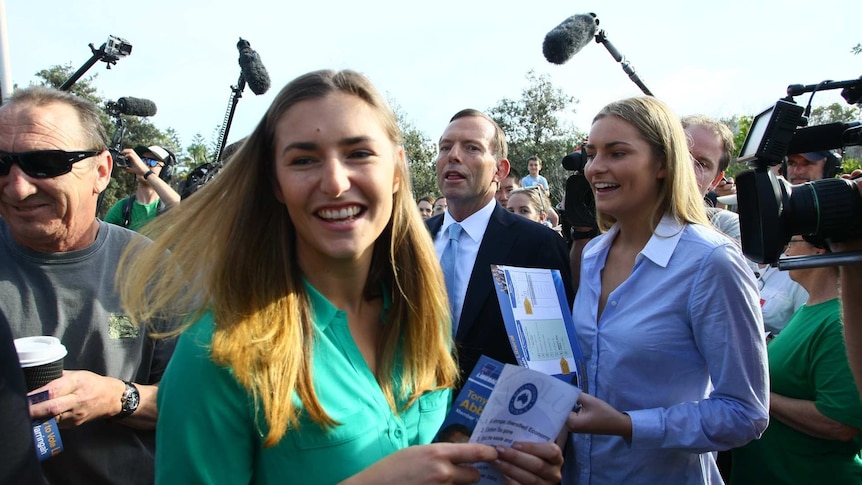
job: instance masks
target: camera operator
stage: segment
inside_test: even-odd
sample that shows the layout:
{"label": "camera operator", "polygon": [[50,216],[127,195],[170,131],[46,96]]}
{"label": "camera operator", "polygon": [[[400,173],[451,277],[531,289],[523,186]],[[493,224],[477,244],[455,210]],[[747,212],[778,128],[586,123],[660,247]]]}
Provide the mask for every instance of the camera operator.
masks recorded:
{"label": "camera operator", "polygon": [[787,176],[788,180],[792,185],[796,185],[827,178],[833,178],[836,174],[840,172],[841,162],[840,158],[830,151],[820,151],[816,152],[789,154],[787,157]]}
{"label": "camera operator", "polygon": [[182,198],[169,184],[174,166],[176,162],[175,157],[170,151],[154,144],[148,147],[144,146],[138,146],[134,149],[125,149],[121,152],[128,160],[128,166],[123,170],[136,175],[137,186],[134,194],[119,201],[109,209],[104,219],[107,222],[137,231],[141,227],[161,213],[178,205]]}

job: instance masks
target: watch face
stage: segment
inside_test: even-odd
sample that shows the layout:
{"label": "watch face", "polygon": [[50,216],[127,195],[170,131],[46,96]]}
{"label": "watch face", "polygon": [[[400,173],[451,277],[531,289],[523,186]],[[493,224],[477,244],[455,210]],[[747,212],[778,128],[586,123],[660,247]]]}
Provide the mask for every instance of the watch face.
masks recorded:
{"label": "watch face", "polygon": [[139,394],[136,390],[130,394],[127,400],[127,407],[131,410],[136,410],[139,404],[140,398]]}
{"label": "watch face", "polygon": [[122,410],[122,415],[130,415],[139,407],[140,397],[137,387],[130,383],[126,383],[126,390],[123,397]]}

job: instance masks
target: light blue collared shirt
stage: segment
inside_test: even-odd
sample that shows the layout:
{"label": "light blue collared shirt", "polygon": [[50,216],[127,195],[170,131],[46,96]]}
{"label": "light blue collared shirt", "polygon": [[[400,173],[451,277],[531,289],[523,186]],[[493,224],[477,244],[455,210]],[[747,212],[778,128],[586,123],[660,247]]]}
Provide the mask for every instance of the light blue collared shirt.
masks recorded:
{"label": "light blue collared shirt", "polygon": [[586,361],[591,393],[632,418],[632,438],[628,440],[617,436],[570,434],[563,481],[568,484],[691,484],[722,483],[711,451],[732,449],[760,436],[767,426],[769,388],[766,352],[757,286],[740,249],[713,229],[694,224],[683,225],[666,215],[635,260],[631,275],[610,294],[600,319],[597,315],[601,289],[601,274],[618,227],[590,242],[583,253],[580,284],[573,308],[573,318]]}
{"label": "light blue collared shirt", "polygon": [[[455,315],[453,315],[453,335],[456,330],[466,295],[468,285],[485,232],[497,203],[496,199],[492,198],[483,208],[459,222],[463,230],[460,236],[457,265],[457,270],[454,281],[455,289],[449,298],[453,300]],[[441,228],[434,238],[435,248],[439,261],[448,243],[448,229],[451,224],[457,222],[447,209],[445,213]]]}

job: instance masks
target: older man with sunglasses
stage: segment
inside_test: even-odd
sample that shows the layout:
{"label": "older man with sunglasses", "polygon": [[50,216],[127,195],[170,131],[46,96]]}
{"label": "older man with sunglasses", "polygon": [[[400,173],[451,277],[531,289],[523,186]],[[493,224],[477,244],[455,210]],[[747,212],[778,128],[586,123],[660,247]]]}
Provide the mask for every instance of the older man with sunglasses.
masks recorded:
{"label": "older man with sunglasses", "polygon": [[173,167],[176,162],[173,154],[168,150],[160,146],[152,146],[139,146],[134,149],[126,149],[121,153],[128,159],[128,165],[124,171],[135,174],[137,185],[135,193],[117,202],[106,214],[104,221],[137,231],[144,225],[161,213],[178,205],[182,198],[169,184]]}
{"label": "older man with sunglasses", "polygon": [[[30,406],[31,418],[57,418],[65,451],[41,463],[49,483],[91,483],[141,484],[153,482],[154,429],[157,417],[156,398],[157,385],[173,350],[173,341],[151,339],[148,328],[134,327],[124,313],[114,283],[114,270],[123,250],[132,239],[141,237],[130,231],[98,220],[95,216],[98,195],[109,183],[113,160],[107,149],[108,140],[94,104],[70,94],[38,86],[17,90],[0,110],[0,303],[0,324],[8,324],[16,338],[46,334],[59,338],[68,350],[64,375],[34,392],[48,391],[49,400]],[[159,331],[168,329],[166,322],[152,322]]]}

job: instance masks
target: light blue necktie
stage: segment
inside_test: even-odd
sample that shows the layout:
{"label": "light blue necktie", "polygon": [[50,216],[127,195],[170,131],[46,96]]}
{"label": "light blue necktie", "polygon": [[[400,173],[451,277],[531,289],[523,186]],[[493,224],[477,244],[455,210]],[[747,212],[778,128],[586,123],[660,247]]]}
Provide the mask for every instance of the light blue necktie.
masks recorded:
{"label": "light blue necktie", "polygon": [[463,228],[457,223],[453,223],[448,227],[449,241],[441,257],[441,264],[444,274],[445,283],[449,297],[449,301],[452,318],[453,335],[457,326],[459,316],[456,312],[459,306],[456,303],[455,283],[456,279],[456,272],[458,261],[459,238]]}

